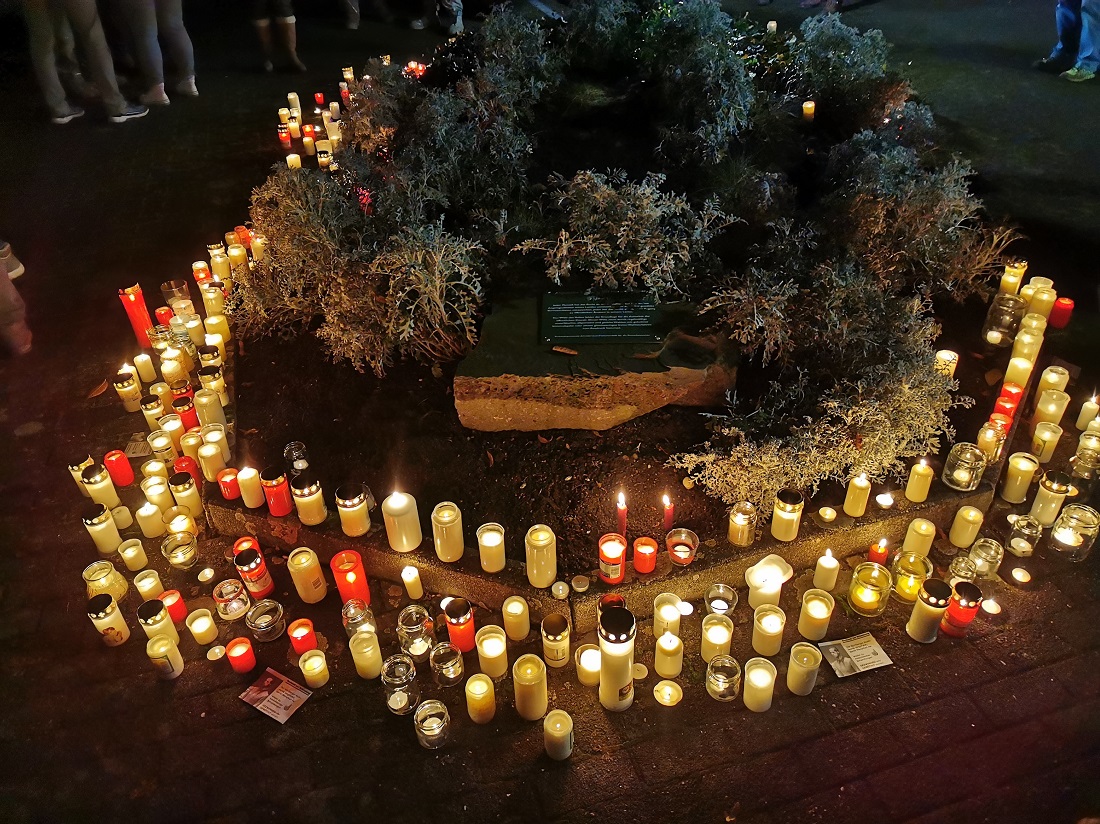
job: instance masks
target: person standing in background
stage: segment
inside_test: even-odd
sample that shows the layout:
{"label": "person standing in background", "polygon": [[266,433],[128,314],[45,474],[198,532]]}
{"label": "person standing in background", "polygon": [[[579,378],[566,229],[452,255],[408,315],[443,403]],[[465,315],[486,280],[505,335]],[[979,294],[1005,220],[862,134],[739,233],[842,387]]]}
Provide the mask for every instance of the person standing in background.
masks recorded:
{"label": "person standing in background", "polygon": [[271,26],[271,18],[274,17],[288,52],[290,65],[295,70],[305,72],[306,68],[299,58],[296,51],[296,23],[291,0],[254,0],[252,17],[264,54],[264,70],[270,72],[275,68],[272,61],[273,49]]}
{"label": "person standing in background", "polygon": [[1100,68],[1100,0],[1058,0],[1056,7],[1056,25],[1058,40],[1050,55],[1035,62],[1032,66],[1041,71],[1056,74],[1073,82],[1083,82],[1093,79]]}
{"label": "person standing in background", "polygon": [[12,354],[23,355],[28,353],[32,346],[32,334],[25,320],[25,305],[12,281],[24,273],[24,267],[15,256],[9,243],[0,241],[0,334],[6,347]]}
{"label": "person standing in background", "polygon": [[165,91],[164,60],[158,37],[163,38],[166,49],[179,78],[174,90],[184,95],[197,96],[193,46],[183,22],[182,0],[120,0],[130,33],[134,50],[146,90],[139,98],[140,103],[147,105],[168,105],[170,101]]}

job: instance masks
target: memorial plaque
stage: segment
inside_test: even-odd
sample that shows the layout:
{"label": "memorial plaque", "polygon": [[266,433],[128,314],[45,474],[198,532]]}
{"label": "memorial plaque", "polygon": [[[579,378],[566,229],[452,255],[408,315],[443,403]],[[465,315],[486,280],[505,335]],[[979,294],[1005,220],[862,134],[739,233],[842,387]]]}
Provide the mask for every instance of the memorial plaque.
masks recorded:
{"label": "memorial plaque", "polygon": [[620,294],[554,293],[542,296],[539,330],[540,341],[550,345],[567,344],[635,342],[657,342],[664,338],[657,330],[658,306],[649,296],[628,296]]}

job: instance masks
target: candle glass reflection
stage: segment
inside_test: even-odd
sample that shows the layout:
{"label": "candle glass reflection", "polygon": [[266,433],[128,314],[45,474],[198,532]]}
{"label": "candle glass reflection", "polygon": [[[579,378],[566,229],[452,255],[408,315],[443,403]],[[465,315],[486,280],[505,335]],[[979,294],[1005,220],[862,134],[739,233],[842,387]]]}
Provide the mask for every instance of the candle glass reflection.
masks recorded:
{"label": "candle glass reflection", "polygon": [[892,587],[892,576],[884,566],[873,562],[865,562],[858,565],[854,571],[849,590],[849,604],[855,613],[865,617],[874,617],[882,613],[886,608]]}
{"label": "candle glass reflection", "polygon": [[1064,508],[1052,526],[1049,541],[1050,548],[1059,558],[1076,563],[1083,561],[1089,554],[1100,530],[1100,514],[1093,507],[1077,504],[1072,504]]}
{"label": "candle glass reflection", "polygon": [[726,702],[735,700],[740,692],[742,677],[741,667],[735,659],[728,655],[717,655],[708,664],[706,675],[706,688],[709,695],[716,700]]}

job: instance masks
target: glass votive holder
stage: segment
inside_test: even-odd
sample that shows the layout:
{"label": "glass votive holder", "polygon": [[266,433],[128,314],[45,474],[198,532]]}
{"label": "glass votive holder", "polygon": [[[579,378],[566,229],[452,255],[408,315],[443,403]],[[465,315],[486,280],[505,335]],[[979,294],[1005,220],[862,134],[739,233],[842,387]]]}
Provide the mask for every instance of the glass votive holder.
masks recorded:
{"label": "glass votive holder", "polygon": [[249,609],[251,602],[246,588],[240,580],[228,579],[221,582],[214,587],[212,594],[218,616],[224,620],[232,622],[245,617]]}
{"label": "glass votive holder", "polygon": [[169,508],[162,513],[162,521],[169,535],[174,535],[188,533],[193,536],[197,534],[198,529],[195,520],[191,515],[190,508],[185,506],[174,506]]}
{"label": "glass votive holder", "polygon": [[341,610],[342,622],[347,636],[352,639],[359,630],[377,632],[377,625],[373,613],[363,600],[353,598],[346,601]]}
{"label": "glass votive holder", "polygon": [[715,583],[708,588],[704,597],[705,608],[708,614],[729,615],[733,612],[738,603],[738,596],[733,587],[720,583]]}
{"label": "glass votive holder", "polygon": [[745,500],[734,505],[730,511],[727,537],[730,544],[737,547],[743,548],[751,546],[754,541],[757,522],[757,507],[752,503]]}
{"label": "glass votive holder", "polygon": [[1006,551],[1018,557],[1030,557],[1042,536],[1043,528],[1039,521],[1028,515],[1012,517],[1012,528],[1005,546]]}
{"label": "glass votive holder", "polygon": [[881,614],[886,608],[892,589],[892,576],[887,568],[877,563],[868,561],[860,564],[855,568],[849,589],[848,597],[849,603],[854,612],[865,617],[874,617]]}
{"label": "glass votive holder", "polygon": [[1100,514],[1093,507],[1077,504],[1073,504],[1063,508],[1052,527],[1049,540],[1050,549],[1060,557],[1071,562],[1081,562],[1088,556],[1095,541],[1100,527]]}
{"label": "glass votive holder", "polygon": [[165,463],[170,463],[180,455],[176,450],[170,434],[162,429],[157,429],[149,434],[146,439],[149,446],[155,459]]}
{"label": "glass votive holder", "polygon": [[986,467],[986,456],[976,444],[961,442],[952,447],[945,464],[941,479],[945,485],[955,490],[965,492],[977,489]]}
{"label": "glass votive holder", "polygon": [[699,544],[699,539],[696,533],[686,528],[676,528],[667,533],[666,540],[666,546],[670,559],[674,565],[687,566],[694,560]]}
{"label": "glass votive holder", "polygon": [[276,640],[284,634],[286,624],[282,605],[272,599],[265,599],[256,602],[246,613],[245,620],[246,625],[257,642],[268,642]]}
{"label": "glass votive holder", "polygon": [[435,645],[430,652],[429,659],[433,679],[440,686],[445,687],[456,686],[462,682],[464,673],[462,653],[457,647],[447,642]]}
{"label": "glass votive holder", "polygon": [[417,604],[406,606],[399,614],[397,624],[397,635],[402,649],[414,662],[421,663],[427,661],[433,642],[433,634],[434,624],[429,614],[425,608]]}
{"label": "glass votive holder", "polygon": [[969,558],[974,564],[977,577],[985,579],[991,579],[996,578],[998,570],[1004,555],[1004,550],[1001,544],[993,539],[983,537],[974,542],[969,553]]}
{"label": "glass votive holder", "polygon": [[145,569],[134,576],[134,584],[137,591],[143,601],[152,599],[160,595],[164,590],[159,574],[156,570],[150,569]]}
{"label": "glass votive holder", "polygon": [[900,552],[894,560],[891,567],[891,572],[893,579],[893,595],[896,599],[908,603],[914,603],[919,593],[923,582],[934,574],[934,567],[932,563],[925,555],[915,552]]}
{"label": "glass votive holder", "polygon": [[414,661],[408,655],[398,654],[389,657],[383,662],[381,676],[387,708],[396,715],[407,715],[413,712],[420,699],[420,688],[416,681],[416,673]]}
{"label": "glass votive holder", "polygon": [[172,307],[173,301],[184,300],[191,300],[188,283],[184,279],[165,281],[159,286],[166,305]]}
{"label": "glass votive holder", "polygon": [[169,534],[161,544],[162,555],[166,558],[171,566],[177,569],[185,570],[193,567],[197,560],[197,541],[193,533],[186,532],[175,534]]}
{"label": "glass votive holder", "polygon": [[958,556],[952,560],[948,570],[948,583],[954,586],[960,582],[974,582],[977,577],[977,568],[975,564],[969,557],[963,556]]}
{"label": "glass votive holder", "polygon": [[1015,294],[998,294],[992,301],[981,331],[982,339],[986,344],[998,348],[1005,348],[1012,345],[1028,306],[1028,302]]}
{"label": "glass votive holder", "polygon": [[423,748],[430,749],[437,749],[442,747],[447,743],[449,736],[449,713],[442,701],[431,699],[423,702],[416,708],[413,719],[418,741]]}
{"label": "glass votive holder", "polygon": [[706,688],[709,695],[716,700],[726,702],[735,700],[740,693],[742,676],[741,667],[733,657],[728,655],[717,655],[708,662],[706,677]]}
{"label": "glass votive holder", "polygon": [[129,583],[109,560],[100,560],[88,565],[83,571],[82,575],[86,585],[87,599],[90,600],[97,595],[106,593],[112,596],[116,602],[121,602],[129,591]]}

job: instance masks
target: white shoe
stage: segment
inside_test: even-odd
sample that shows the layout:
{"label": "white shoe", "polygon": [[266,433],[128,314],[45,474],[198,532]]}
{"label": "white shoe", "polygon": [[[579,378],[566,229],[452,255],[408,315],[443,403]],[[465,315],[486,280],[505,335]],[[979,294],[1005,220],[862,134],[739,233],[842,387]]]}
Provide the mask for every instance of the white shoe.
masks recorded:
{"label": "white shoe", "polygon": [[179,93],[188,96],[196,97],[200,94],[197,89],[195,77],[194,76],[190,76],[181,81],[176,85],[175,90]]}
{"label": "white shoe", "polygon": [[425,18],[415,18],[410,23],[410,28],[414,30],[423,30],[427,27],[427,22]]}
{"label": "white shoe", "polygon": [[147,106],[150,105],[167,106],[171,103],[164,90],[164,84],[158,84],[139,96],[139,103]]}

